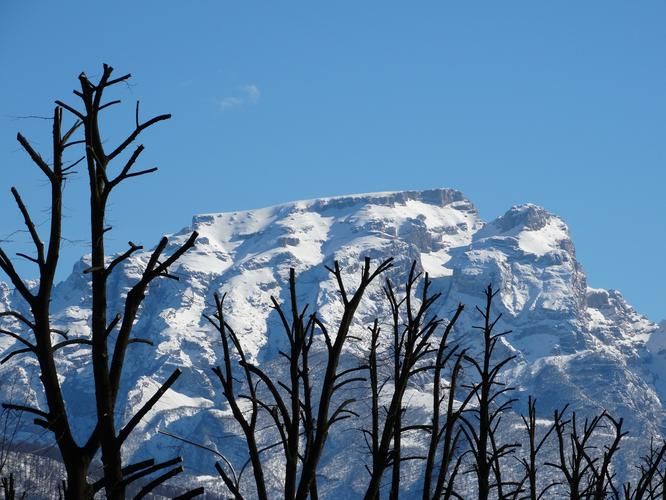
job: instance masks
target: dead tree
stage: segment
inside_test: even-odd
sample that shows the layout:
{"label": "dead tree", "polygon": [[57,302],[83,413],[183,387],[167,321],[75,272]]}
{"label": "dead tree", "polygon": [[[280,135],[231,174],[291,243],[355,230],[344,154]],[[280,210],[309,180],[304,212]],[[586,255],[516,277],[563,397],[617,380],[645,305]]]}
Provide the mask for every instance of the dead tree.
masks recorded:
{"label": "dead tree", "polygon": [[325,337],[328,355],[322,389],[314,423],[313,442],[303,462],[303,468],[297,494],[299,500],[305,499],[315,478],[316,470],[330,428],[334,423],[347,418],[352,414],[348,408],[355,400],[346,399],[331,412],[331,406],[335,393],[341,388],[349,383],[349,379],[343,380],[350,370],[338,371],[338,366],[343,348],[346,342],[355,313],[367,288],[374,279],[392,266],[393,257],[383,261],[374,271],[370,273],[370,259],[366,258],[361,273],[361,280],[354,294],[350,297],[345,288],[339,266],[336,261],[333,269],[327,268],[336,278],[344,307],[343,315],[339,323],[335,340],[331,340],[326,328],[319,320],[315,318],[317,325]]}
{"label": "dead tree", "polygon": [[[415,375],[440,367],[437,376],[441,373],[441,368],[453,352],[446,353],[448,336],[462,309],[461,305],[445,329],[444,336],[440,339],[439,350],[433,347],[433,335],[443,321],[431,312],[432,307],[440,297],[440,293],[431,294],[430,289],[431,283],[426,273],[424,278],[418,307],[414,305],[414,289],[421,275],[416,272],[416,262],[413,262],[405,287],[405,297],[399,300],[389,279],[384,289],[390,308],[392,320],[392,344],[393,354],[392,367],[393,393],[383,421],[380,424],[379,399],[386,380],[380,385],[378,379],[377,352],[380,331],[376,322],[371,330],[371,346],[369,360],[369,366],[371,386],[372,428],[363,430],[372,459],[372,468],[368,467],[370,478],[365,495],[366,499],[378,498],[381,481],[386,469],[391,468],[391,488],[389,497],[395,499],[399,497],[401,465],[405,460],[428,459],[425,457],[403,456],[402,451],[401,438],[404,433],[425,430],[432,432],[433,428],[426,425],[403,425],[403,415],[405,411],[403,404],[404,394]],[[437,353],[434,365],[432,358]],[[428,469],[432,471],[432,464]]]}
{"label": "dead tree", "polygon": [[[606,498],[611,495],[615,498],[619,498],[620,494],[614,483],[614,474],[611,468],[612,462],[618,450],[621,440],[627,433],[622,431],[623,419],[616,420],[605,411],[598,415],[585,419],[581,430],[578,425],[576,412],[573,412],[570,420],[565,420],[563,416],[564,410],[554,412],[554,429],[558,444],[558,462],[546,462],[546,466],[550,466],[560,471],[564,479],[563,483],[567,487],[569,496],[573,500],[592,498],[596,500]],[[614,436],[610,444],[604,444],[603,451],[599,453],[598,432],[608,427],[612,427]]]}
{"label": "dead tree", "polygon": [[483,348],[480,361],[468,354],[465,359],[472,365],[478,380],[469,386],[474,395],[472,400],[475,404],[470,406],[461,418],[464,424],[462,428],[473,457],[472,471],[476,474],[479,500],[487,500],[493,488],[498,499],[509,495],[511,491],[505,491],[505,487],[514,488],[519,485],[511,482],[505,482],[502,476],[503,468],[501,462],[503,458],[512,453],[520,445],[516,443],[500,444],[497,440],[499,427],[504,413],[508,411],[515,399],[507,395],[514,389],[505,385],[499,378],[501,371],[515,356],[508,356],[498,361],[494,360],[495,350],[500,339],[511,332],[494,333],[495,328],[502,314],[492,319],[492,310],[493,300],[498,293],[489,285],[485,290],[485,305],[483,309],[476,307],[484,322],[482,326],[473,327],[482,331],[483,337]]}
{"label": "dead tree", "polygon": [[648,453],[641,459],[641,463],[637,468],[640,474],[634,487],[629,481],[623,487],[624,500],[637,500],[662,498],[666,498],[666,492],[664,480],[664,459],[666,452],[666,441],[662,441],[661,446],[657,447],[652,438]]}
{"label": "dead tree", "polygon": [[[206,319],[220,332],[224,359],[224,369],[218,366],[212,369],[219,379],[222,386],[223,393],[236,420],[243,431],[247,445],[249,458],[243,468],[248,464],[252,465],[257,498],[264,500],[268,498],[261,459],[262,450],[257,438],[257,423],[259,419],[259,400],[257,396],[257,388],[242,347],[235,332],[224,319],[224,298],[215,293],[215,312],[213,316],[205,315]],[[248,393],[247,398],[251,405],[249,418],[244,414],[241,408],[241,400],[243,396],[237,393],[233,354],[234,352],[240,359],[240,364]],[[240,480],[231,467],[231,475],[218,463],[216,467],[225,484],[235,498],[242,498]]]}
{"label": "dead tree", "polygon": [[[620,442],[628,433],[622,431],[623,423],[623,418],[616,419],[604,411],[603,416],[614,434],[614,438],[610,444],[604,446],[604,450],[600,458],[600,464],[596,466],[595,461],[586,454],[586,461],[592,464],[593,487],[589,492],[595,500],[603,500],[611,494],[619,498],[619,493],[614,484],[615,473],[612,470],[612,462],[619,449]],[[585,448],[582,452],[586,453]]]}
{"label": "dead tree", "polygon": [[[127,293],[123,310],[107,318],[107,283],[113,271],[142,247],[130,242],[128,251],[112,258],[105,252],[105,236],[111,228],[106,225],[107,204],[114,189],[128,179],[153,172],[157,169],[133,170],[144,147],[140,145],[128,157],[114,176],[110,164],[120,157],[145,129],[171,117],[167,114],[157,116],[144,122],[140,121],[138,101],[136,106],[134,130],[113,149],[105,145],[100,128],[100,113],[120,100],[103,102],[104,90],[129,80],[130,74],[112,79],[112,67],[105,65],[100,80],[93,84],[83,72],[79,77],[80,89],[73,92],[81,99],[83,111],[57,100],[53,118],[52,163],[48,164],[22,135],[18,135],[19,142],[48,180],[50,187],[50,229],[47,244],[43,243],[29,211],[15,187],[12,192],[34,246],[34,255],[19,254],[39,267],[39,283],[36,290],[28,286],[4,251],[0,250],[0,265],[31,311],[29,318],[16,311],[4,311],[0,315],[14,320],[17,329],[0,332],[15,339],[22,347],[5,356],[4,363],[18,354],[31,354],[37,357],[47,408],[43,409],[6,403],[5,407],[35,414],[35,423],[53,432],[67,472],[65,497],[69,499],[87,499],[104,487],[108,499],[124,499],[126,485],[150,474],[171,468],[148,485],[151,489],[178,472],[180,459],[157,464],[152,460],[128,465],[122,463],[121,452],[123,444],[136,426],[181,374],[177,368],[157,392],[118,430],[114,421],[124,363],[129,345],[151,343],[144,339],[132,337],[132,329],[149,285],[159,277],[176,278],[169,274],[169,268],[194,244],[197,234],[193,233],[185,243],[166,257],[167,237],[163,238],[152,253],[140,278]],[[79,162],[86,164],[90,189],[90,210],[91,266],[84,272],[91,277],[92,287],[91,335],[85,338],[71,338],[52,326],[50,306],[62,237],[63,182]],[[95,428],[82,446],[75,441],[60,383],[55,359],[62,349],[72,345],[82,345],[91,347],[91,363],[93,368],[97,419]],[[104,477],[91,485],[88,471],[92,459],[101,448]],[[66,150],[77,145],[84,146],[84,156],[67,166],[63,158]],[[62,109],[75,116],[74,124],[63,130]],[[73,139],[82,127],[83,138]]]}
{"label": "dead tree", "polygon": [[[469,391],[457,405],[456,402],[457,392],[460,388],[459,381],[466,353],[465,349],[460,352],[457,346],[452,348],[447,345],[449,336],[452,330],[464,308],[460,303],[452,318],[447,325],[441,339],[435,362],[433,382],[433,407],[430,428],[430,437],[423,484],[423,500],[437,499],[442,498],[447,500],[455,495],[455,480],[459,472],[464,454],[460,453],[456,456],[461,435],[460,418],[474,393]],[[455,361],[450,372],[450,378],[447,392],[442,393],[442,372],[448,362],[455,354]],[[446,401],[445,414],[441,416],[441,406]],[[436,476],[434,489],[431,487]]]}
{"label": "dead tree", "polygon": [[19,499],[22,500],[26,498],[27,492],[23,492],[21,495],[17,495],[13,474],[9,473],[11,474],[7,477],[3,477],[1,481],[2,483],[2,488],[5,500],[15,500]]}
{"label": "dead tree", "polygon": [[[528,400],[528,412],[527,416],[521,415],[527,437],[527,456],[520,458],[520,462],[524,470],[524,474],[514,497],[532,500],[540,500],[549,490],[558,484],[554,482],[542,488],[539,487],[538,479],[539,467],[538,455],[542,450],[545,444],[555,429],[555,425],[549,425],[547,430],[539,437],[537,434],[537,422],[536,399],[529,395]],[[567,411],[565,407],[560,413]],[[522,496],[519,496],[520,493],[526,493]]]}
{"label": "dead tree", "polygon": [[[334,339],[316,314],[307,315],[307,306],[301,309],[298,304],[295,271],[290,269],[289,284],[290,306],[287,310],[273,297],[273,304],[288,340],[289,350],[279,354],[287,360],[289,371],[289,380],[276,380],[266,371],[249,361],[237,335],[224,318],[223,298],[216,297],[215,315],[206,317],[221,334],[224,366],[213,368],[222,385],[224,395],[245,437],[249,457],[238,475],[232,464],[225,458],[216,467],[226,486],[235,498],[242,498],[240,479],[247,465],[252,465],[257,498],[268,497],[260,454],[274,448],[282,449],[284,460],[284,499],[317,498],[316,470],[330,430],[333,425],[356,414],[351,408],[354,398],[338,401],[339,390],[348,385],[365,379],[353,375],[366,367],[355,367],[339,371],[338,367],[343,349],[348,340],[353,318],[368,287],[378,276],[392,266],[392,259],[385,260],[373,271],[370,267],[370,260],[366,257],[361,273],[361,278],[355,292],[351,295],[347,293],[341,270],[337,262],[329,270],[335,277],[344,308]],[[319,395],[314,395],[310,372],[309,357],[314,338],[319,335],[324,338],[326,359],[325,370]],[[259,443],[257,421],[262,413],[268,416],[278,436],[275,443]],[[249,402],[250,408],[244,412],[239,402],[244,399]]]}
{"label": "dead tree", "polygon": [[370,329],[370,348],[368,358],[368,367],[370,387],[371,414],[370,416],[371,420],[370,429],[362,429],[364,439],[372,460],[372,469],[366,465],[366,469],[372,477],[373,471],[378,470],[381,466],[381,456],[379,451],[381,434],[380,433],[380,398],[382,390],[389,379],[388,377],[380,382],[379,365],[379,350],[380,344],[379,340],[381,331],[378,320],[379,319],[375,319],[373,325]]}

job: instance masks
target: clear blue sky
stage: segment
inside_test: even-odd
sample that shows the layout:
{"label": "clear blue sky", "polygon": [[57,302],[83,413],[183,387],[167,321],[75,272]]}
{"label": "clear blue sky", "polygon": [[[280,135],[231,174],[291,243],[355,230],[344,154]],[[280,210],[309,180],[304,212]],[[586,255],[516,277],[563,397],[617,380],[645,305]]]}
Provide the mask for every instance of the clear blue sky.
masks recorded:
{"label": "clear blue sky", "polygon": [[[0,5],[0,238],[20,227],[7,188],[15,183],[44,221],[43,183],[15,141],[15,133],[22,129],[37,145],[48,149],[49,122],[18,116],[50,114],[55,97],[75,102],[71,91],[81,70],[98,76],[103,61],[134,75],[132,87],[118,90],[127,107],[109,114],[111,138],[132,126],[134,100],[140,98],[146,113],[172,112],[173,120],[145,134],[145,166],[160,165],[157,176],[128,184],[112,205],[113,247],[120,250],[129,239],[152,246],[162,233],[173,232],[188,224],[192,214],[252,208],[291,200],[357,192],[448,187],[461,189],[489,220],[517,203],[534,202],[563,217],[570,226],[591,286],[619,288],[639,310],[656,320],[666,318],[666,28],[666,3],[659,1],[391,1],[117,1],[112,2],[4,0]],[[67,272],[77,256],[85,252],[84,179],[80,174],[68,185]]]}

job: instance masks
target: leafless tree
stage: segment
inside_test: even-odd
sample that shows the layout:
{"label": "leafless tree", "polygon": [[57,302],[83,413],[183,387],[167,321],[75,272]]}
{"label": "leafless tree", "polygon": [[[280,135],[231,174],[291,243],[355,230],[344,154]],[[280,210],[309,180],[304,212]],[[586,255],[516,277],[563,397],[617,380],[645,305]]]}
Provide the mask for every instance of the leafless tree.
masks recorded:
{"label": "leafless tree", "polygon": [[662,441],[660,446],[655,445],[654,438],[650,443],[649,451],[642,459],[640,464],[637,468],[640,474],[634,487],[629,481],[623,487],[624,500],[636,500],[666,498],[666,490],[664,480],[664,459],[666,452],[666,441]]}
{"label": "leafless tree", "polygon": [[[216,297],[215,313],[207,318],[221,334],[223,351],[223,366],[214,368],[232,412],[245,437],[249,459],[238,474],[226,457],[216,468],[234,498],[242,498],[240,478],[247,465],[252,465],[257,498],[268,498],[261,458],[263,452],[276,447],[282,449],[284,460],[284,486],[283,495],[285,499],[318,498],[316,475],[317,467],[332,425],[357,414],[350,407],[356,401],[351,398],[339,400],[340,390],[349,384],[365,379],[355,376],[364,366],[338,370],[344,346],[348,340],[353,318],[368,287],[377,277],[392,266],[390,258],[372,270],[367,257],[361,271],[360,280],[353,295],[348,293],[341,270],[337,262],[329,270],[336,280],[344,309],[338,323],[335,336],[331,336],[326,325],[314,313],[307,315],[307,306],[300,308],[298,303],[295,271],[290,269],[289,284],[290,305],[287,310],[273,297],[273,306],[279,317],[289,345],[288,351],[279,354],[287,360],[289,371],[289,380],[275,380],[270,374],[248,360],[238,336],[225,319],[224,298]],[[325,370],[318,395],[313,392],[309,355],[315,336],[323,337],[325,344]],[[269,417],[278,436],[277,442],[260,444],[256,422],[262,412]],[[244,413],[240,403],[243,399],[249,401],[250,409]]]}
{"label": "leafless tree", "polygon": [[[529,395],[528,400],[528,411],[527,416],[521,415],[525,432],[527,435],[527,446],[522,447],[526,450],[526,456],[521,457],[519,460],[524,472],[522,479],[515,490],[513,497],[517,498],[533,500],[540,500],[552,488],[558,485],[556,481],[544,486],[540,486],[539,479],[540,466],[541,464],[538,459],[540,453],[555,429],[555,425],[549,425],[546,430],[539,437],[538,432],[536,403],[536,399]],[[566,411],[566,406],[561,412]]]}
{"label": "leafless tree", "polygon": [[[477,309],[483,319],[481,352],[478,357],[450,342],[451,334],[464,308],[461,304],[446,324],[430,311],[440,295],[431,292],[427,274],[422,281],[413,264],[401,297],[388,279],[384,291],[391,317],[389,334],[384,336],[377,319],[370,328],[368,363],[335,373],[316,401],[310,372],[311,349],[318,334],[325,339],[329,357],[337,352],[326,328],[317,317],[298,305],[295,271],[289,272],[289,308],[273,299],[273,304],[289,342],[287,351],[279,353],[287,361],[288,379],[279,381],[249,360],[242,346],[242,341],[225,318],[224,297],[215,296],[215,312],[207,317],[221,335],[223,364],[213,369],[223,388],[223,394],[243,434],[248,454],[245,464],[232,464],[223,454],[216,467],[232,496],[238,500],[248,495],[263,499],[274,497],[266,483],[265,453],[281,448],[284,461],[284,498],[296,498],[304,484],[308,485],[301,498],[317,498],[316,466],[308,482],[303,464],[314,452],[318,427],[317,412],[326,394],[331,396],[348,383],[364,381],[360,371],[368,371],[370,416],[362,431],[372,461],[366,467],[370,475],[365,498],[379,498],[383,476],[391,470],[389,498],[399,498],[401,466],[406,460],[424,460],[422,494],[424,499],[469,497],[458,481],[466,465],[475,474],[479,498],[538,500],[567,487],[571,498],[621,498],[614,482],[613,461],[624,433],[622,419],[616,420],[606,412],[585,422],[581,433],[575,421],[562,418],[568,407],[555,413],[553,423],[539,432],[535,398],[528,397],[527,414],[522,417],[525,434],[524,455],[517,457],[517,442],[502,443],[499,438],[504,435],[503,418],[511,409],[513,389],[502,382],[501,375],[513,356],[500,357],[497,352],[498,341],[509,332],[494,333],[501,316],[492,317],[493,301],[497,294],[490,285],[485,291],[485,306]],[[664,491],[663,468],[666,445],[653,447],[640,466],[641,474],[635,486],[624,484],[625,500],[653,498]],[[433,411],[427,424],[413,422],[404,403],[405,392],[417,376],[431,374],[433,382]],[[419,431],[428,433],[427,454],[421,457],[402,452],[402,434]],[[359,418],[350,406],[354,400],[339,401],[325,422],[328,428],[341,419]],[[270,420],[278,438],[272,443],[260,431],[259,419]],[[561,462],[553,463],[538,459],[553,440]],[[344,316],[337,339],[348,337],[350,299],[346,299]],[[242,491],[241,478],[250,467],[254,476],[254,491]],[[613,439],[601,448],[593,435],[602,429],[611,429]],[[347,295],[338,264],[331,269],[342,295]],[[369,275],[367,260],[356,297],[376,274]],[[543,464],[558,469],[561,479],[543,473]],[[522,466],[523,475],[517,475],[508,456],[514,456]],[[386,407],[388,386],[393,388]],[[434,335],[442,327],[442,336]]]}
{"label": "leafless tree", "polygon": [[[155,124],[171,117],[167,114],[140,121],[138,101],[135,112],[135,127],[118,145],[111,147],[105,144],[100,126],[101,111],[121,102],[117,100],[102,102],[105,90],[129,80],[129,74],[112,79],[113,68],[105,64],[99,81],[93,83],[83,72],[79,77],[80,89],[73,92],[80,98],[82,110],[57,100],[53,116],[52,162],[48,163],[22,135],[18,133],[18,141],[47,179],[50,187],[50,224],[48,240],[44,243],[26,205],[15,187],[11,190],[34,246],[34,255],[18,254],[38,266],[39,285],[33,290],[19,274],[8,255],[0,249],[0,265],[30,310],[30,316],[25,316],[18,311],[3,311],[0,316],[13,319],[16,327],[0,332],[15,339],[21,347],[5,357],[4,362],[19,354],[31,354],[37,358],[47,407],[43,409],[25,405],[5,404],[5,408],[21,410],[36,415],[35,423],[53,432],[67,472],[65,497],[69,499],[90,499],[95,492],[104,488],[108,499],[124,499],[126,485],[148,475],[168,469],[144,488],[144,494],[181,470],[178,459],[157,464],[152,459],[133,464],[123,464],[121,451],[124,443],[136,426],[181,374],[177,368],[156,392],[121,428],[116,428],[117,403],[124,363],[130,345],[151,343],[145,339],[132,337],[132,329],[149,286],[158,277],[174,278],[168,270],[194,244],[197,234],[193,233],[185,243],[166,256],[167,238],[163,238],[152,253],[140,278],[127,293],[123,309],[108,317],[108,280],[115,270],[142,247],[131,242],[127,251],[113,258],[105,252],[105,236],[111,228],[106,225],[107,206],[112,192],[126,180],[153,172],[157,169],[134,170],[135,165],[144,148],[141,144],[122,163],[116,174],[112,174],[112,162],[118,160],[143,131]],[[86,164],[90,189],[90,216],[91,266],[84,272],[91,278],[91,335],[84,338],[69,338],[66,333],[54,328],[51,321],[51,301],[62,238],[63,182],[79,162]],[[91,348],[97,415],[96,427],[80,446],[73,437],[70,418],[62,391],[56,361],[64,347],[83,344]],[[90,483],[89,464],[101,448],[104,476],[98,482]],[[83,157],[70,164],[64,161],[65,151],[78,145],[84,148]],[[74,115],[74,123],[63,130],[63,109]],[[82,128],[82,138],[74,136]]]}
{"label": "leafless tree", "polygon": [[24,499],[28,493],[24,492],[18,496],[15,488],[14,477],[12,473],[7,477],[3,477],[1,483],[2,481],[2,487],[5,500],[9,500]]}
{"label": "leafless tree", "polygon": [[[452,330],[464,308],[460,303],[453,316],[447,325],[438,347],[434,370],[432,403],[433,407],[430,428],[430,439],[424,475],[423,490],[423,500],[436,499],[442,498],[447,499],[457,496],[454,487],[456,478],[459,472],[464,454],[458,453],[460,438],[462,434],[461,421],[460,417],[465,410],[474,393],[468,390],[457,405],[460,377],[463,367],[466,351],[448,345],[449,336]],[[442,392],[443,371],[450,359],[455,357],[455,361],[451,369],[447,392]],[[442,416],[441,405],[446,403],[445,411]],[[434,490],[432,484],[436,472],[436,479]]]}
{"label": "leafless tree", "polygon": [[435,348],[434,334],[443,321],[430,311],[442,294],[430,292],[431,283],[426,274],[422,281],[418,304],[415,304],[415,288],[422,274],[416,272],[416,262],[413,262],[405,287],[405,296],[399,299],[390,280],[386,281],[384,291],[390,308],[392,323],[392,345],[393,359],[386,361],[392,368],[393,391],[388,407],[384,408],[385,416],[381,419],[379,401],[387,380],[380,383],[378,379],[378,361],[377,352],[380,331],[376,321],[371,330],[371,342],[369,365],[372,412],[370,429],[363,430],[372,459],[372,466],[368,468],[370,479],[365,496],[366,500],[378,498],[381,481],[386,470],[391,467],[391,486],[389,497],[395,500],[400,495],[401,464],[406,460],[427,459],[426,472],[429,484],[435,460],[434,455],[426,457],[403,455],[401,440],[403,433],[427,430],[435,435],[434,444],[431,440],[431,450],[436,449],[439,435],[439,406],[441,399],[437,391],[436,424],[430,426],[417,424],[405,425],[403,418],[405,411],[403,400],[410,383],[417,374],[435,370],[436,383],[441,383],[441,369],[454,351],[447,349],[448,336],[463,309],[461,305],[446,327],[438,348]]}
{"label": "leafless tree", "polygon": [[[603,499],[609,497],[620,498],[619,491],[614,483],[615,474],[612,470],[612,462],[618,451],[621,440],[627,433],[622,430],[623,424],[623,419],[616,420],[605,411],[596,416],[585,418],[581,429],[578,421],[576,412],[572,412],[572,419],[564,419],[564,410],[560,411],[555,410],[554,415],[554,428],[558,446],[558,462],[546,462],[546,465],[559,470],[564,479],[561,483],[565,485],[572,500],[576,500],[584,498]],[[598,443],[599,433],[609,427],[613,430],[613,438],[610,444],[604,444],[602,449]]]}
{"label": "leafless tree", "polygon": [[484,290],[485,306],[476,308],[483,320],[483,325],[474,327],[483,333],[483,349],[479,360],[468,354],[465,359],[472,365],[478,379],[469,388],[474,394],[473,403],[461,417],[464,423],[463,430],[473,457],[472,471],[476,474],[479,500],[487,500],[493,488],[498,498],[503,498],[511,492],[505,491],[505,487],[514,488],[519,485],[504,481],[502,459],[513,452],[520,445],[516,443],[506,443],[502,444],[498,442],[499,434],[498,430],[503,416],[510,408],[515,399],[509,396],[513,388],[506,386],[500,379],[501,370],[516,356],[508,356],[498,360],[494,359],[495,350],[501,338],[511,332],[495,333],[495,327],[501,318],[501,314],[493,319],[492,312],[493,300],[498,293],[490,285]]}

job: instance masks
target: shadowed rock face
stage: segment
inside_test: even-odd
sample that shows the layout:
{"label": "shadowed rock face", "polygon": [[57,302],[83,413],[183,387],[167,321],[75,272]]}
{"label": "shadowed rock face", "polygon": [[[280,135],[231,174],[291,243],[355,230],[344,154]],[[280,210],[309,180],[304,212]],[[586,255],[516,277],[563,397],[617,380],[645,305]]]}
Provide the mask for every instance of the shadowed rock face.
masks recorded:
{"label": "shadowed rock face", "polygon": [[[121,401],[128,401],[118,419],[123,420],[153,392],[177,365],[184,374],[145,421],[125,450],[137,461],[151,454],[163,459],[174,455],[173,442],[157,434],[158,427],[222,450],[228,458],[244,461],[242,442],[233,436],[239,431],[229,423],[229,412],[209,368],[221,363],[220,341],[201,316],[210,311],[213,292],[227,293],[228,318],[251,358],[279,377],[285,368],[278,353],[286,341],[269,302],[272,295],[286,302],[286,281],[290,266],[298,273],[299,300],[317,310],[325,323],[335,325],[341,309],[337,287],[323,266],[337,259],[354,287],[363,257],[397,259],[388,277],[395,283],[403,283],[412,260],[433,279],[433,290],[444,292],[438,306],[440,316],[448,317],[460,301],[472,306],[481,303],[481,291],[490,283],[500,291],[495,311],[504,315],[497,328],[511,331],[500,349],[517,357],[506,372],[507,382],[516,387],[521,401],[514,406],[522,410],[528,393],[535,393],[546,417],[567,402],[584,411],[607,410],[625,419],[634,436],[660,432],[663,426],[663,399],[666,393],[666,324],[659,328],[628,305],[619,292],[588,288],[565,222],[536,205],[519,205],[488,224],[481,221],[475,208],[458,190],[430,190],[356,195],[297,202],[257,210],[195,216],[191,226],[172,237],[172,244],[183,241],[193,229],[201,233],[197,246],[172,269],[181,281],[165,280],[152,285],[136,326],[136,336],[152,340],[155,346],[133,345],[128,356]],[[322,488],[330,497],[360,491],[365,478],[364,468],[350,466],[365,459],[361,435],[333,428],[330,447],[323,459]],[[63,350],[59,362],[65,392],[81,438],[90,430],[94,411],[88,350],[74,346]],[[89,285],[83,260],[56,290],[53,303],[55,324],[76,336],[89,335]],[[355,366],[366,354],[366,328],[375,317],[387,317],[380,284],[370,290],[359,310],[353,333],[361,339],[349,346],[345,364]],[[138,253],[112,275],[109,313],[122,312],[121,296],[138,277],[150,252]],[[22,393],[11,398],[37,399],[45,409],[34,361],[24,357],[1,369],[18,375]],[[474,307],[467,307],[456,330],[457,339],[472,350],[479,348]],[[214,475],[214,457],[198,449],[176,446],[193,472]],[[424,381],[410,400],[416,415],[427,415],[428,386]],[[26,309],[10,288],[0,282],[0,308]],[[38,429],[25,425],[21,437],[27,440],[44,439]],[[0,338],[0,350],[15,348],[9,338]],[[628,454],[639,452],[638,441],[625,444]],[[365,397],[363,386],[354,389],[359,400]],[[335,479],[326,484],[327,470]],[[362,416],[367,408],[355,408]]]}

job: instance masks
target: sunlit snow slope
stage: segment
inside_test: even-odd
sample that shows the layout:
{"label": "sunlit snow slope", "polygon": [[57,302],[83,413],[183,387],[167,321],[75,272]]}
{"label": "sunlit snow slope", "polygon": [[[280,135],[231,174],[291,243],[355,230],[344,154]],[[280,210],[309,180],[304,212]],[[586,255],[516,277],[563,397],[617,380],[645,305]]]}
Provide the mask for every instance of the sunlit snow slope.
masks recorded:
{"label": "sunlit snow slope", "polygon": [[[608,410],[625,418],[635,439],[624,446],[638,451],[639,437],[662,431],[666,378],[666,331],[631,309],[619,292],[589,288],[565,222],[535,205],[516,206],[494,221],[483,223],[472,203],[456,190],[436,190],[366,194],[296,202],[258,210],[194,216],[192,225],[171,238],[172,245],[184,241],[193,229],[201,233],[196,246],[172,269],[181,281],[163,280],[151,287],[136,326],[136,336],[153,340],[154,347],[142,344],[131,346],[124,377],[123,408],[119,422],[148,398],[176,366],[185,373],[144,421],[126,449],[137,460],[151,453],[163,457],[184,454],[190,473],[213,475],[215,456],[157,434],[160,428],[203,443],[242,463],[244,451],[210,368],[222,362],[219,338],[201,317],[210,310],[213,292],[226,293],[228,321],[237,330],[250,357],[279,377],[284,367],[278,352],[285,339],[270,304],[271,295],[285,302],[289,267],[296,268],[301,304],[310,303],[327,323],[335,324],[341,308],[335,282],[323,266],[338,259],[352,288],[365,255],[377,261],[395,256],[395,266],[387,276],[396,283],[403,283],[412,260],[433,279],[433,289],[444,293],[437,306],[441,316],[448,317],[460,301],[472,306],[481,303],[481,291],[490,283],[501,290],[496,312],[504,314],[499,326],[510,331],[501,349],[518,357],[505,373],[520,399],[513,407],[521,411],[528,394],[536,394],[545,417],[567,402],[584,411]],[[330,450],[323,458],[322,494],[360,492],[366,476],[361,463],[366,458],[359,430],[342,425],[333,431]],[[59,360],[64,390],[81,438],[90,430],[94,408],[87,348],[73,347],[61,350]],[[87,335],[90,319],[89,283],[84,260],[56,290],[53,306],[56,324],[74,335]],[[374,287],[361,306],[354,329],[360,339],[350,344],[345,363],[360,364],[367,351],[365,331],[375,317],[387,321],[380,288]],[[3,365],[3,373],[20,376],[12,400],[37,399],[45,409],[35,362],[27,357]],[[150,252],[143,252],[113,274],[109,316],[122,311],[120,298],[141,272]],[[473,307],[467,307],[455,334],[464,345],[478,346],[478,333],[470,327],[479,323]],[[0,308],[26,309],[15,292],[0,282]],[[428,383],[413,388],[409,401],[418,411],[427,412]],[[48,439],[27,423],[21,436],[28,441]],[[13,349],[12,339],[0,338],[0,350]],[[364,388],[356,387],[356,397],[362,401]],[[368,412],[359,402],[358,413]]]}

